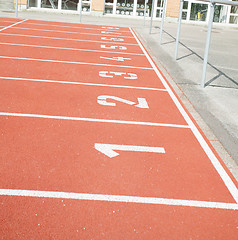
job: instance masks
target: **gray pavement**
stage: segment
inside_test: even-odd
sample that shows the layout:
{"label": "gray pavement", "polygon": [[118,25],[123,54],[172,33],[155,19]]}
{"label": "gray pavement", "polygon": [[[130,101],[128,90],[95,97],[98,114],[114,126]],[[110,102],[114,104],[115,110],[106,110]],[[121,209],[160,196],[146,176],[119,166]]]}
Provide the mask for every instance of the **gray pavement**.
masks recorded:
{"label": "gray pavement", "polygon": [[[206,25],[195,25],[186,23],[182,23],[181,36],[181,43],[179,49],[178,60],[174,61],[175,39],[177,28],[177,23],[166,21],[164,27],[163,42],[161,46],[158,44],[160,28],[160,21],[154,21],[152,34],[149,34],[149,18],[146,23],[143,27],[143,19],[119,18],[115,17],[101,16],[96,17],[84,15],[81,21],[86,24],[97,24],[133,27],[143,43],[184,104],[196,121],[218,153],[236,178],[238,180],[238,50],[237,46],[238,32],[238,26],[234,26],[215,25],[213,29],[211,45],[209,57],[209,65],[207,71],[207,85],[204,89],[200,87],[200,83],[202,74],[203,56],[205,47],[207,29]],[[79,22],[79,15],[31,11],[23,11],[18,13],[20,18],[67,22]],[[0,17],[15,17],[14,12],[1,11]]]}

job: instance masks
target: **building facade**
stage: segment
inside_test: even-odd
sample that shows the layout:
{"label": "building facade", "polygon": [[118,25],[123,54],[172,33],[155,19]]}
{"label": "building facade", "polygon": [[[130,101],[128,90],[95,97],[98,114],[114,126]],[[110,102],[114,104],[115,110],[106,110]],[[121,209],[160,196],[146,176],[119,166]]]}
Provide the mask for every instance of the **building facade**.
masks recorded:
{"label": "building facade", "polygon": [[[116,15],[120,16],[137,17],[151,16],[152,4],[153,0],[82,0],[82,11],[86,13],[97,14]],[[207,22],[210,11],[210,7],[209,4],[201,1],[193,0],[184,1],[183,10],[183,20],[188,21],[200,21]],[[32,8],[45,9],[53,9],[57,11],[79,11],[79,0],[28,0],[28,7]],[[238,24],[238,7],[232,6],[216,5],[215,11],[214,22],[220,23],[231,24]],[[180,4],[180,0],[167,0],[166,7],[166,17],[173,18],[178,18]],[[154,18],[161,18],[163,9],[163,0],[154,0]],[[238,0],[232,0],[237,2]],[[144,2],[147,1],[147,4]]]}

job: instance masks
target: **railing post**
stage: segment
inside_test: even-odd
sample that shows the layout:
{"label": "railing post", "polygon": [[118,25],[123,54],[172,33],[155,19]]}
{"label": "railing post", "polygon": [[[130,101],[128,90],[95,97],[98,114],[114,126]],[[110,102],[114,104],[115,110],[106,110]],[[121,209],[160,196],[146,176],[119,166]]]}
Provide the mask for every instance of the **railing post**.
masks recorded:
{"label": "railing post", "polygon": [[15,10],[16,18],[18,18],[18,0],[16,0],[16,7],[15,5],[16,9]]}
{"label": "railing post", "polygon": [[161,23],[160,32],[160,36],[159,45],[163,44],[162,43],[162,39],[163,29],[165,17],[166,11],[166,2],[168,1],[164,0],[163,1],[163,11]]}
{"label": "railing post", "polygon": [[151,15],[150,30],[149,34],[150,33],[151,35],[152,27],[153,16],[154,10],[154,6],[155,0],[152,0],[152,4]]}
{"label": "railing post", "polygon": [[144,25],[145,27],[145,23],[146,13],[148,0],[145,0],[144,11]]}
{"label": "railing post", "polygon": [[178,50],[179,43],[180,39],[181,26],[182,18],[182,13],[184,0],[180,0],[180,5],[179,20],[177,34],[176,38],[176,42],[175,55],[175,60],[177,60]]}
{"label": "railing post", "polygon": [[204,55],[203,70],[202,76],[201,87],[204,88],[205,86],[206,75],[207,67],[208,57],[210,45],[211,38],[211,34],[213,22],[214,14],[215,3],[211,2],[210,7],[210,13],[208,25],[207,35],[206,46]]}
{"label": "railing post", "polygon": [[82,21],[82,0],[79,0],[79,5],[80,19],[80,24]]}

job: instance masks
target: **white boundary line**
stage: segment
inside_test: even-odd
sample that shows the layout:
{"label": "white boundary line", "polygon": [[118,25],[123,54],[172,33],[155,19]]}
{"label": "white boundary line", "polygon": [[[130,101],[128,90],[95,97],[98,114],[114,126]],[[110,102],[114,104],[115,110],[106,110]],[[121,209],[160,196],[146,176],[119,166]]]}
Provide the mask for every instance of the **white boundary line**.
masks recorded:
{"label": "white boundary line", "polygon": [[238,204],[232,203],[211,202],[205,201],[184,200],[176,199],[157,198],[153,197],[141,197],[133,196],[113,195],[94,194],[80,193],[64,192],[46,191],[24,190],[13,189],[0,189],[0,196],[11,196],[30,197],[45,198],[68,199],[80,200],[103,201],[117,202],[126,203],[134,203],[151,204],[162,205],[190,207],[208,208],[219,209],[234,210],[238,210]]}
{"label": "white boundary line", "polygon": [[[25,24],[34,25],[48,26],[55,27],[70,28],[81,29],[85,29],[99,31],[107,31],[114,32],[112,31],[119,32],[132,33],[128,30],[129,31],[117,29],[105,29],[108,28],[118,28],[118,26],[111,26],[101,25],[101,28],[94,28],[85,27],[85,25],[76,23],[72,23],[70,24],[79,25],[77,26],[58,25],[49,25],[47,21],[47,23],[34,23],[28,22]],[[11,23],[15,21],[7,21],[5,20],[1,22],[7,22]],[[35,20],[31,19],[30,21],[37,21],[42,22],[42,20]],[[98,26],[100,27],[100,25],[95,25],[93,26]],[[66,23],[64,22],[57,22],[60,23]],[[49,21],[50,24],[53,21]],[[122,28],[126,28],[128,27],[124,27]],[[2,18],[1,16],[0,19]]]}
{"label": "white boundary line", "polygon": [[51,119],[60,120],[82,121],[92,122],[109,123],[125,124],[132,125],[154,126],[161,127],[167,127],[182,128],[187,129],[191,128],[187,125],[171,124],[160,123],[146,122],[119,120],[101,119],[89,118],[74,117],[62,116],[44,115],[38,114],[34,114],[16,113],[4,112],[0,112],[0,116],[22,117],[35,118]]}
{"label": "white boundary line", "polygon": [[137,87],[133,86],[117,85],[100,84],[92,83],[77,82],[63,81],[49,80],[37,79],[30,79],[26,78],[8,77],[1,77],[0,75],[0,80],[3,79],[11,80],[22,81],[40,82],[50,83],[65,84],[80,85],[93,86],[106,87],[123,88],[130,89],[147,90],[158,91],[162,91],[167,92],[167,90],[165,89],[154,88],[146,87]]}
{"label": "white boundary line", "polygon": [[[18,29],[27,30],[32,31],[30,30],[37,31],[43,31],[50,32],[65,33],[74,34],[91,35],[102,36],[102,33],[92,33],[76,32],[63,31],[51,29],[44,29],[30,28],[16,27],[12,27],[12,29]],[[103,36],[105,36],[110,37],[108,36],[114,37],[127,38],[134,39],[133,35],[132,37],[128,36],[117,35],[103,34]],[[103,29],[100,31],[104,31]]]}
{"label": "white boundary line", "polygon": [[21,44],[15,43],[6,43],[0,42],[0,45],[5,45],[20,46],[27,47],[44,48],[54,49],[65,50],[81,51],[98,52],[104,53],[119,54],[129,55],[142,56],[146,56],[143,54],[129,53],[125,52],[121,52],[105,51],[100,50],[84,49],[73,48],[59,47],[52,46],[38,45]]}
{"label": "white boundary line", "polygon": [[[117,26],[108,26],[102,25],[101,28],[93,28],[85,27],[85,25],[77,26],[60,25],[51,25],[47,23],[35,23],[27,22],[27,24],[36,25],[43,25],[56,27],[71,28],[82,29],[86,29],[98,31],[104,30],[107,31],[123,32],[128,33],[132,33],[128,30],[129,31],[117,29],[106,29],[107,27],[118,28]],[[76,25],[78,24],[76,23],[72,23]],[[34,20],[37,21],[39,20]],[[50,21],[49,23],[51,23]]]}
{"label": "white boundary line", "polygon": [[4,28],[0,30],[0,32],[7,29],[19,24],[24,22],[28,20],[26,19],[23,20],[19,22],[17,22],[9,26],[5,27]]}
{"label": "white boundary line", "polygon": [[68,41],[86,42],[101,43],[106,44],[127,45],[138,46],[138,44],[127,43],[116,41],[112,42],[108,41],[101,41],[87,40],[77,39],[67,38],[51,37],[44,36],[28,35],[21,34],[7,33],[0,33],[2,35],[9,35],[25,37],[39,38],[52,39]]}
{"label": "white boundary line", "polygon": [[131,28],[129,28],[143,51],[150,63],[157,75],[160,79],[179,110],[190,127],[193,133],[197,139],[204,151],[207,155],[214,167],[217,171],[220,176],[228,189],[236,202],[238,203],[238,190],[233,182],[227,173],[224,169],[219,161],[210,148],[207,143],[204,139],[199,131],[196,127],[193,122],[188,115],[167,83],[155,65],[151,58],[148,54],[143,46],[138,39],[138,38],[134,32]]}
{"label": "white boundary line", "polygon": [[4,56],[0,56],[0,58],[5,59],[25,60],[30,61],[48,62],[55,63],[59,63],[74,64],[83,65],[100,66],[117,67],[125,68],[140,69],[153,70],[153,68],[141,67],[134,66],[116,65],[106,64],[94,63],[78,62],[74,62],[59,60],[38,59],[32,58],[14,57]]}

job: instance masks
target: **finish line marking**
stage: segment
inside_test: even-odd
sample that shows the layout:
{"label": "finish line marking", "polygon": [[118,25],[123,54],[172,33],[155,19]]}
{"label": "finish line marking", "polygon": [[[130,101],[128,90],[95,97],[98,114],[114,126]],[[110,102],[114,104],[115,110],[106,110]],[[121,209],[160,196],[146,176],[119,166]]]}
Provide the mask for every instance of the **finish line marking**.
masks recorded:
{"label": "finish line marking", "polygon": [[80,200],[103,201],[113,202],[130,203],[135,203],[150,204],[161,205],[178,206],[191,207],[210,208],[219,209],[234,210],[238,210],[238,204],[232,203],[211,202],[203,201],[188,200],[170,199],[163,198],[143,197],[132,196],[110,195],[95,194],[79,193],[64,192],[44,191],[24,190],[8,189],[0,189],[0,196],[8,196],[31,197],[46,198],[67,199]]}

